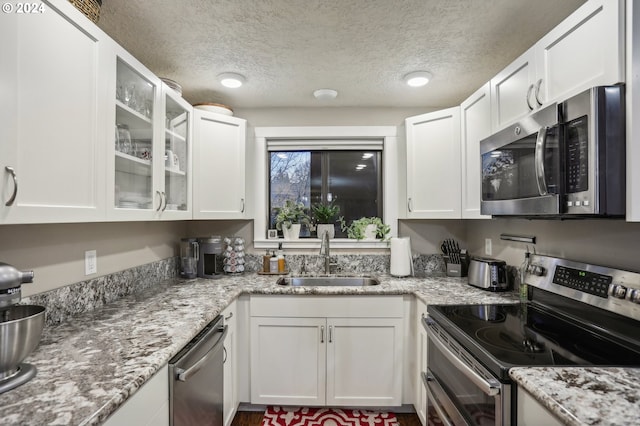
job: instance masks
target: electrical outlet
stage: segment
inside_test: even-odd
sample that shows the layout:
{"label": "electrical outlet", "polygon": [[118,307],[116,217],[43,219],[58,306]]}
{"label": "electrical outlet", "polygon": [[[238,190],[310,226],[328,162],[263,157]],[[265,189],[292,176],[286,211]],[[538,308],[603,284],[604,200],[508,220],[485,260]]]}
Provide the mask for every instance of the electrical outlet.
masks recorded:
{"label": "electrical outlet", "polygon": [[85,275],[89,275],[98,273],[97,272],[97,254],[96,250],[90,250],[85,252]]}
{"label": "electrical outlet", "polygon": [[492,241],[490,238],[486,238],[485,241],[485,255],[489,255],[488,256],[492,255]]}

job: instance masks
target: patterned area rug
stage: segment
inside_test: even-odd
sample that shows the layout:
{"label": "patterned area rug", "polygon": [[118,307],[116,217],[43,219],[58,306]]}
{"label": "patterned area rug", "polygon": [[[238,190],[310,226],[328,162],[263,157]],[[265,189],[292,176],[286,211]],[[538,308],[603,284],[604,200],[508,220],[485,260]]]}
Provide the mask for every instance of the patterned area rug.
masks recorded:
{"label": "patterned area rug", "polygon": [[392,413],[373,411],[326,408],[322,407],[314,408],[284,407],[274,406],[269,406],[266,410],[262,421],[261,426],[399,426],[396,416]]}

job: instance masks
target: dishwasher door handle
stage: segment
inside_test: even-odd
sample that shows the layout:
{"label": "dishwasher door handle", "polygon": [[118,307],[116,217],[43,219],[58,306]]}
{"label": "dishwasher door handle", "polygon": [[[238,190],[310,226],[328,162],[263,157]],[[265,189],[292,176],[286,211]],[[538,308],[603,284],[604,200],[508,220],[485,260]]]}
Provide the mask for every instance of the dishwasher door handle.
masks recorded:
{"label": "dishwasher door handle", "polygon": [[219,346],[223,344],[228,331],[228,327],[229,326],[225,325],[222,330],[222,334],[217,343],[201,358],[194,364],[186,370],[180,368],[176,368],[175,373],[178,381],[186,382],[190,377],[197,373],[214,353]]}

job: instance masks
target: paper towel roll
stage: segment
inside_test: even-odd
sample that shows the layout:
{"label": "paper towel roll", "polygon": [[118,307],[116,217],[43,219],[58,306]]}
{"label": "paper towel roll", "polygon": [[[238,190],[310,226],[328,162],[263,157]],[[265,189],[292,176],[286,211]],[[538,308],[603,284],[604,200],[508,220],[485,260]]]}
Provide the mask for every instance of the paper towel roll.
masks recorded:
{"label": "paper towel roll", "polygon": [[413,267],[411,251],[410,237],[405,237],[399,238],[393,237],[390,241],[391,256],[390,263],[390,275],[397,277],[405,277],[413,274]]}

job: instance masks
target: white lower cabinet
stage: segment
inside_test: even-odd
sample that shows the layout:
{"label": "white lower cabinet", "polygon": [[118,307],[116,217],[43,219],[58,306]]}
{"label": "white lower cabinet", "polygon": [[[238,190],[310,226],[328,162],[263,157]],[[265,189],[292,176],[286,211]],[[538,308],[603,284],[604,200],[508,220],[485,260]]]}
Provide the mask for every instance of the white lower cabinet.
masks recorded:
{"label": "white lower cabinet", "polygon": [[[250,326],[251,340],[251,403],[318,406],[399,406],[402,400],[402,380],[403,314],[402,297],[334,296],[294,296],[297,300],[290,300],[289,296],[252,297]],[[373,317],[372,312],[381,315]]]}
{"label": "white lower cabinet", "polygon": [[552,414],[526,391],[521,388],[518,388],[517,395],[517,425],[524,426],[536,426],[540,425],[551,426],[559,426],[563,424],[561,421]]}
{"label": "white lower cabinet", "polygon": [[224,426],[230,425],[236,412],[239,403],[238,392],[237,334],[237,320],[238,316],[236,308],[236,303],[234,300],[222,313],[224,319],[224,323],[228,328],[228,330],[224,345],[224,374],[223,381],[224,385],[223,398],[223,412]]}
{"label": "white lower cabinet", "polygon": [[169,426],[169,386],[168,365],[165,365],[146,383],[116,411],[108,418],[104,424],[106,426],[138,425],[139,426]]}

